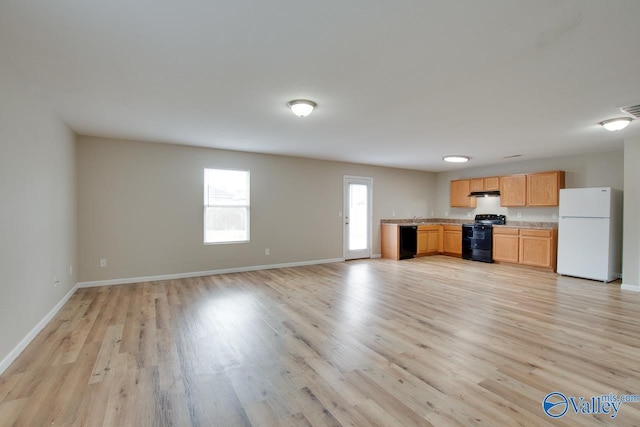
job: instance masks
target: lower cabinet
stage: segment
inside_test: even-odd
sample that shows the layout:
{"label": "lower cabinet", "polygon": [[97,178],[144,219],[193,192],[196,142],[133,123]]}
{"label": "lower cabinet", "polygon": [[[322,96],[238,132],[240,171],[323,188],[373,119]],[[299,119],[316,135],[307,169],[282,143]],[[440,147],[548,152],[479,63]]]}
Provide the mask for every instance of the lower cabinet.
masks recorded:
{"label": "lower cabinet", "polygon": [[517,263],[519,262],[519,229],[515,228],[501,228],[493,227],[493,261]]}
{"label": "lower cabinet", "polygon": [[[462,229],[460,225],[419,225],[417,228],[417,247],[416,256],[423,256],[441,254],[443,253],[448,255],[461,256],[461,251]],[[397,224],[382,224],[381,231],[381,236],[382,240],[381,245],[382,258],[399,260],[399,233]]]}
{"label": "lower cabinet", "polygon": [[520,229],[519,254],[519,263],[532,266],[555,269],[556,265],[556,239],[554,234],[554,230]]}
{"label": "lower cabinet", "polygon": [[417,237],[417,256],[432,255],[442,252],[441,233],[442,226],[438,225],[418,226]]}
{"label": "lower cabinet", "polygon": [[[511,263],[539,267],[555,271],[556,267],[557,243],[557,229],[533,229],[495,226],[493,230],[493,261]],[[462,255],[462,225],[441,225],[418,225],[417,230],[417,247],[416,256],[422,256],[442,254],[458,257]],[[381,232],[382,242],[382,258],[399,260],[399,233],[397,224],[383,224]]]}
{"label": "lower cabinet", "polygon": [[557,241],[557,230],[549,229],[529,229],[507,228],[493,227],[493,257],[494,261],[515,263],[549,269],[555,271],[556,265]]}
{"label": "lower cabinet", "polygon": [[442,252],[449,255],[462,256],[462,225],[443,225],[443,247]]}
{"label": "lower cabinet", "polygon": [[400,256],[399,253],[400,249],[399,240],[399,233],[398,226],[394,224],[381,224],[381,254],[382,258],[388,259],[399,260]]}

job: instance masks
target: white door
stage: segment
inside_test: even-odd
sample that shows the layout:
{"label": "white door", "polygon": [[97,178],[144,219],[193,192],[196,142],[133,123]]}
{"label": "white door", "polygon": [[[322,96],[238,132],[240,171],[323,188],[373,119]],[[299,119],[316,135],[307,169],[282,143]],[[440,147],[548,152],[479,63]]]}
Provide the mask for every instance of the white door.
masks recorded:
{"label": "white door", "polygon": [[373,182],[372,178],[344,176],[344,205],[343,209],[344,231],[344,258],[347,260],[361,258],[371,258],[372,212],[372,190]]}

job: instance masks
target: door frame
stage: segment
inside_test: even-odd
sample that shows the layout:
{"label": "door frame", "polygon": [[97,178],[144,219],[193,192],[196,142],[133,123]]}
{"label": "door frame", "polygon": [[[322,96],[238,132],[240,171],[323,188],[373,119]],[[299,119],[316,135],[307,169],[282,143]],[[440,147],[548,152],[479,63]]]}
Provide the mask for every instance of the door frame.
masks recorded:
{"label": "door frame", "polygon": [[[342,218],[343,238],[343,257],[345,260],[366,258],[371,258],[373,251],[372,243],[373,239],[372,233],[373,231],[373,178],[360,176],[344,175],[343,180],[343,212]],[[348,208],[349,202],[347,198],[349,193],[348,186],[352,181],[366,185],[368,189],[368,210],[367,214],[368,228],[368,234],[367,249],[362,250],[358,255],[353,256],[347,248],[348,238],[347,213],[350,213]]]}

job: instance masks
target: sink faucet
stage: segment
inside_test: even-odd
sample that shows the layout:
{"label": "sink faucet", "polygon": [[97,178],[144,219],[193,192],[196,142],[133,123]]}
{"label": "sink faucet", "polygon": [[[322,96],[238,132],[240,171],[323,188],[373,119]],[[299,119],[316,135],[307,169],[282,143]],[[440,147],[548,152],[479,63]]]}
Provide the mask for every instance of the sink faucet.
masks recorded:
{"label": "sink faucet", "polygon": [[417,219],[421,219],[422,218],[418,216],[414,216],[412,220],[412,221],[415,225],[417,223]]}

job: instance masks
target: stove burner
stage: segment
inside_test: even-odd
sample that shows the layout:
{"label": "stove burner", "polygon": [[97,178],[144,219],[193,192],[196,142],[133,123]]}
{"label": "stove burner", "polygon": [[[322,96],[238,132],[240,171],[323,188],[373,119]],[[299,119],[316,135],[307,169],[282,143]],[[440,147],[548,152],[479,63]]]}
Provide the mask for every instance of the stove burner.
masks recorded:
{"label": "stove burner", "polygon": [[475,216],[475,224],[488,224],[503,225],[506,223],[506,219],[505,215],[489,214],[479,214]]}

